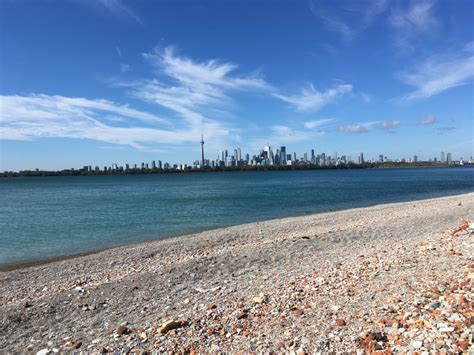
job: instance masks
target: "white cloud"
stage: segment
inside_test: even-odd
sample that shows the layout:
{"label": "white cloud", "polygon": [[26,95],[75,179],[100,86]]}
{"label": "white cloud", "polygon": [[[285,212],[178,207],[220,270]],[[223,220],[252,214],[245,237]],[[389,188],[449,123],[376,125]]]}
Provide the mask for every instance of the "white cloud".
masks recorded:
{"label": "white cloud", "polygon": [[129,71],[130,67],[130,65],[123,63],[121,63],[120,66],[120,72],[124,73]]}
{"label": "white cloud", "polygon": [[431,114],[429,114],[423,119],[419,122],[419,124],[424,126],[433,125],[438,123],[438,119],[436,117]]}
{"label": "white cloud", "polygon": [[316,129],[333,121],[333,119],[320,119],[316,120],[313,120],[304,122],[304,127],[308,129]]}
{"label": "white cloud", "polygon": [[348,125],[338,126],[338,131],[349,133],[365,133],[369,131],[367,125],[359,124],[352,124]]}
{"label": "white cloud", "polygon": [[87,139],[122,145],[128,145],[137,149],[147,150],[160,144],[177,144],[197,141],[202,128],[207,132],[207,139],[211,141],[224,141],[232,131],[219,122],[205,119],[199,127],[188,125],[176,127],[169,121],[149,113],[133,109],[125,105],[121,105],[105,100],[92,100],[84,98],[74,98],[59,96],[37,95],[27,96],[0,96],[0,139],[19,140],[29,140],[37,138],[64,138]]}
{"label": "white cloud", "polygon": [[157,50],[143,55],[156,69],[158,78],[131,83],[121,84],[130,87],[133,95],[145,101],[154,103],[178,113],[185,119],[194,124],[198,124],[205,118],[200,111],[206,109],[214,109],[225,106],[232,102],[228,92],[235,91],[271,91],[275,89],[257,74],[251,75],[234,75],[238,65],[231,63],[222,63],[216,60],[210,60],[202,62],[194,61],[189,58],[177,56],[173,47],[167,47],[163,51]]}
{"label": "white cloud", "polygon": [[122,0],[94,0],[104,8],[115,16],[119,18],[129,18],[141,24],[142,24],[140,17],[130,7],[125,5]]}
{"label": "white cloud", "polygon": [[474,55],[469,43],[461,51],[448,55],[438,55],[429,58],[416,68],[410,72],[406,72],[400,75],[400,79],[407,84],[415,87],[416,89],[402,98],[402,101],[409,101],[429,98],[451,88],[470,83],[474,77]]}
{"label": "white cloud", "polygon": [[400,126],[400,121],[398,120],[392,120],[388,121],[382,121],[378,123],[377,128],[382,129],[391,129],[396,128]]}
{"label": "white cloud", "polygon": [[277,98],[288,103],[298,111],[305,112],[314,112],[319,110],[327,104],[352,91],[352,85],[348,84],[341,84],[322,92],[315,89],[312,84],[308,89],[303,89],[300,95],[287,96],[282,94],[276,93],[272,94]]}
{"label": "white cloud", "polygon": [[407,8],[398,8],[393,10],[389,19],[389,23],[395,30],[395,44],[398,49],[405,51],[410,51],[414,49],[422,34],[429,34],[438,24],[434,14],[434,9],[435,1],[429,0],[414,2]]}
{"label": "white cloud", "polygon": [[379,16],[384,13],[388,6],[388,0],[371,0],[347,1],[337,1],[325,2],[318,0],[310,0],[309,5],[311,11],[315,17],[319,19],[328,30],[338,33],[344,40],[349,40],[367,28],[376,21]]}

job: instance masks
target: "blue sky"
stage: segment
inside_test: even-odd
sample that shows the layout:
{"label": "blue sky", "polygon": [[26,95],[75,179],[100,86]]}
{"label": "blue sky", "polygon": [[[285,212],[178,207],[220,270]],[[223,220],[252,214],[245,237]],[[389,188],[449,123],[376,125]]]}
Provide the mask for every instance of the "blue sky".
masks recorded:
{"label": "blue sky", "polygon": [[0,1],[0,170],[46,169],[147,162],[158,159],[164,162],[191,163],[199,158],[200,132],[205,134],[206,158],[215,158],[220,150],[239,148],[253,155],[267,142],[274,147],[284,145],[299,156],[313,148],[318,153],[356,155],[362,151],[368,159],[383,154],[391,158],[411,157],[416,154],[423,159],[439,157],[441,150],[466,159],[473,155],[474,117],[474,2],[469,0],[379,1],[190,1],[49,0],[41,1]]}

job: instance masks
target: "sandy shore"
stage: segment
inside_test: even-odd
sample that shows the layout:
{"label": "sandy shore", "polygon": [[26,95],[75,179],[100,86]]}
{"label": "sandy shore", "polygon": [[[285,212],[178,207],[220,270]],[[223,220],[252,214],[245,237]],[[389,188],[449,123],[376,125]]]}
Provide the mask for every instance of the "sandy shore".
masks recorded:
{"label": "sandy shore", "polygon": [[32,267],[0,272],[0,306],[2,321],[0,329],[0,351],[54,352],[68,350],[94,352],[129,351],[137,354],[147,351],[207,352],[212,351],[271,351],[299,353],[321,351],[378,350],[407,351],[440,350],[465,352],[474,351],[472,344],[474,318],[472,284],[474,272],[474,236],[465,230],[453,238],[447,232],[458,226],[461,215],[474,222],[474,193],[464,195],[404,203],[392,204],[255,223],[102,251],[93,254]]}

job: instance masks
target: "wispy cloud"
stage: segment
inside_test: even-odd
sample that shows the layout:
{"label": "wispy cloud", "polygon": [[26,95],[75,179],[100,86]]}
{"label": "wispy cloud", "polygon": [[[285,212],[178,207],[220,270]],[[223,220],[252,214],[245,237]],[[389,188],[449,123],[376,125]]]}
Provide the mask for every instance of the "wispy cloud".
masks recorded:
{"label": "wispy cloud", "polygon": [[129,87],[134,96],[145,101],[157,104],[175,112],[194,124],[200,124],[205,118],[201,111],[225,106],[233,101],[228,92],[237,91],[271,91],[275,90],[258,74],[246,75],[238,75],[234,74],[238,67],[232,63],[222,63],[216,60],[210,60],[201,62],[177,55],[174,47],[168,47],[163,50],[156,50],[151,53],[145,53],[144,58],[156,69],[156,78],[130,83],[121,83],[121,85]]}
{"label": "wispy cloud", "polygon": [[402,73],[399,78],[407,84],[415,87],[416,89],[403,97],[401,101],[409,101],[429,98],[451,88],[467,84],[471,82],[474,77],[474,51],[472,47],[472,43],[468,43],[462,50],[446,55],[438,55],[429,58],[413,70],[409,72]]}
{"label": "wispy cloud", "polygon": [[278,93],[272,94],[277,98],[288,103],[298,111],[303,112],[316,112],[329,103],[346,94],[352,92],[352,85],[348,84],[339,84],[332,88],[322,92],[315,89],[313,85],[308,88],[304,88],[299,95],[294,95],[288,96]]}
{"label": "wispy cloud", "polygon": [[414,49],[422,34],[429,34],[438,24],[434,13],[435,1],[431,0],[427,0],[423,1],[413,2],[406,8],[401,7],[395,8],[392,12],[389,18],[389,23],[395,30],[395,45],[399,50],[410,51]]}
{"label": "wispy cloud", "polygon": [[398,120],[391,120],[387,121],[382,121],[377,124],[377,128],[381,129],[383,130],[396,128],[400,126],[400,121]]}
{"label": "wispy cloud", "polygon": [[438,119],[434,116],[431,114],[429,114],[418,123],[423,126],[428,126],[433,125],[438,123]]}
{"label": "wispy cloud", "polygon": [[295,129],[287,126],[281,125],[275,125],[271,127],[271,129],[273,134],[271,139],[282,144],[286,143],[301,142],[309,139],[313,136],[309,132]]}
{"label": "wispy cloud", "polygon": [[344,40],[349,40],[370,26],[388,8],[388,0],[370,0],[352,1],[334,1],[328,2],[317,0],[309,0],[309,6],[310,10],[323,24],[330,31],[338,33]]}
{"label": "wispy cloud", "polygon": [[[141,18],[137,14],[132,8],[124,4],[123,0],[95,0],[93,1],[100,5],[113,15],[119,18],[126,18],[134,20],[138,23],[143,24]],[[84,0],[86,3],[90,3],[90,1]]]}
{"label": "wispy cloud", "polygon": [[316,120],[313,120],[304,122],[304,127],[308,129],[319,129],[320,127],[325,125],[334,121],[333,119],[320,119]]}
{"label": "wispy cloud", "polygon": [[120,66],[120,72],[124,73],[129,71],[130,69],[130,65],[123,63],[121,63]]}
{"label": "wispy cloud", "polygon": [[348,133],[365,133],[369,131],[367,125],[359,124],[352,124],[348,125],[345,125],[337,127],[338,131]]}
{"label": "wispy cloud", "polygon": [[[142,150],[148,150],[160,144],[176,144],[195,141],[199,136],[201,127],[175,127],[170,121],[149,113],[133,109],[128,106],[104,100],[93,100],[82,98],[42,95],[30,95],[26,96],[0,96],[0,139],[15,140],[29,140],[39,138],[64,138],[87,139],[122,145],[127,145]],[[227,138],[231,131],[220,123],[207,119],[201,126],[208,132],[209,139],[215,140]]]}

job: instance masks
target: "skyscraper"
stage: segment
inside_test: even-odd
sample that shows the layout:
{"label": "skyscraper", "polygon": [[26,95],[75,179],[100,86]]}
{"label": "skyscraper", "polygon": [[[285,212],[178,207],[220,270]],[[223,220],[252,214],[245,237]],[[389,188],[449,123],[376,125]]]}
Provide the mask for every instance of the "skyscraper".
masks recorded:
{"label": "skyscraper", "polygon": [[445,163],[446,162],[445,153],[443,152],[441,152],[440,157],[440,161],[441,163]]}
{"label": "skyscraper", "polygon": [[201,135],[201,152],[202,154],[201,167],[204,167],[205,162],[204,155],[204,147],[203,132]]}
{"label": "skyscraper", "polygon": [[286,153],[286,148],[285,146],[281,146],[280,149],[280,164],[282,164],[286,165],[287,158]]}
{"label": "skyscraper", "polygon": [[451,164],[452,162],[452,158],[451,153],[447,153],[447,157],[446,160],[447,164]]}

